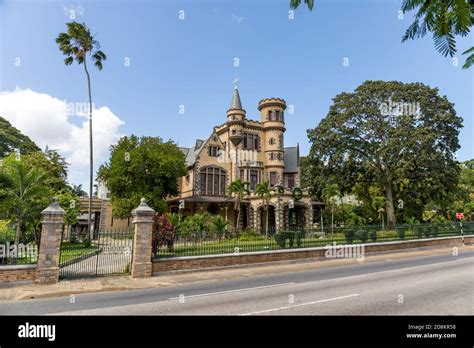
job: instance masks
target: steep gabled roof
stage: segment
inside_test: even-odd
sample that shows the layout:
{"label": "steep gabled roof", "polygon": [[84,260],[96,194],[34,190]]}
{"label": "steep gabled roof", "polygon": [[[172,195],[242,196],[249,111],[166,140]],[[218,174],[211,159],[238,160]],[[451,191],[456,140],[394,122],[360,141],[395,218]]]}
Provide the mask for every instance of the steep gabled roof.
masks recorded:
{"label": "steep gabled roof", "polygon": [[299,162],[299,146],[294,146],[296,147],[285,147],[284,150],[284,161],[285,165],[284,172],[287,173],[294,173],[298,172]]}

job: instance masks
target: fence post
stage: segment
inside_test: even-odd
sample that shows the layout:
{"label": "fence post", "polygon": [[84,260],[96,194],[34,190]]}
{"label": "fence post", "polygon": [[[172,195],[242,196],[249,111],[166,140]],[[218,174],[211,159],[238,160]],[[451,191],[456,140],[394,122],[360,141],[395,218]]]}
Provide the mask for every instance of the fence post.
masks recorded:
{"label": "fence post", "polygon": [[153,222],[153,218],[155,211],[146,204],[146,201],[143,197],[138,207],[132,211],[134,230],[133,255],[131,274],[133,278],[142,277],[150,277],[152,274],[152,242]]}
{"label": "fence post", "polygon": [[59,262],[61,237],[64,220],[65,211],[60,206],[56,197],[54,197],[52,203],[47,208],[42,211],[42,219],[41,236],[38,259],[36,277],[35,281],[38,283],[57,283],[59,280]]}

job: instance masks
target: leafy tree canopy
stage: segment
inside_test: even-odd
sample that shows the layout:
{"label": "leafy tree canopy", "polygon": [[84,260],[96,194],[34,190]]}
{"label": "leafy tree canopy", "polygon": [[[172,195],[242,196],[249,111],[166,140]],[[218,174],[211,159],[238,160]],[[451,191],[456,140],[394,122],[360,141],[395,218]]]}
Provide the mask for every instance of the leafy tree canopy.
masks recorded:
{"label": "leafy tree canopy", "polygon": [[186,173],[184,154],[179,149],[173,141],[164,142],[160,137],[139,137],[132,135],[123,137],[116,144],[110,147],[110,157],[108,162],[100,167],[98,173],[98,178],[104,182],[110,191],[115,216],[122,218],[130,217],[132,210],[137,207],[142,197],[146,198],[149,205],[160,213],[166,208],[165,196],[178,194],[178,188],[177,179]]}
{"label": "leafy tree canopy", "polygon": [[[394,203],[401,199],[404,203],[402,209],[415,209],[429,202],[435,202],[441,206],[446,205],[457,184],[460,170],[454,155],[459,148],[458,136],[463,120],[456,115],[453,104],[444,96],[438,96],[438,90],[419,83],[405,83],[394,81],[366,81],[351,93],[341,93],[334,98],[328,114],[314,129],[308,130],[308,136],[312,145],[308,160],[316,165],[323,163],[320,175],[330,178],[333,182],[338,184],[342,193],[349,193],[355,185],[377,185],[385,197],[385,207],[388,225],[396,223]],[[421,216],[422,211],[416,213]]]}
{"label": "leafy tree canopy", "polygon": [[10,153],[18,151],[22,154],[25,154],[31,152],[40,151],[40,148],[27,136],[21,133],[19,130],[12,126],[10,122],[0,116],[0,158],[4,157]]}

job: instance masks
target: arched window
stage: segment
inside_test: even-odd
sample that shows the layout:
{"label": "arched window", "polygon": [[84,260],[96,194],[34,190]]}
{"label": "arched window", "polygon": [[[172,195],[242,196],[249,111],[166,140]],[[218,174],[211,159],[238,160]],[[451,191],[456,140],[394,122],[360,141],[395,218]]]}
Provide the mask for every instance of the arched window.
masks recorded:
{"label": "arched window", "polygon": [[200,190],[202,195],[208,195],[225,196],[226,188],[226,171],[219,167],[210,166],[204,167],[200,170]]}

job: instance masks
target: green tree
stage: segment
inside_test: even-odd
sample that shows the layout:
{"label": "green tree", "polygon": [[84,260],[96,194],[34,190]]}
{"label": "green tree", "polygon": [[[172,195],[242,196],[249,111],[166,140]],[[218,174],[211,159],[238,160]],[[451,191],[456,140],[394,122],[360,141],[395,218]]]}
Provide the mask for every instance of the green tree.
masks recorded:
{"label": "green tree", "polygon": [[266,238],[268,238],[268,234],[269,212],[269,206],[270,200],[272,196],[273,191],[271,188],[268,180],[266,180],[262,182],[258,184],[257,184],[255,192],[262,200],[264,205],[265,215],[265,234]]}
{"label": "green tree", "polygon": [[423,206],[430,201],[445,205],[458,182],[459,170],[454,154],[459,148],[458,136],[459,130],[462,126],[462,119],[457,117],[452,103],[447,98],[438,95],[438,90],[419,83],[410,83],[375,81],[366,81],[352,93],[341,93],[334,98],[328,114],[315,129],[308,130],[308,136],[312,144],[309,156],[311,161],[324,160],[323,174],[332,177],[338,176],[346,187],[352,187],[360,181],[377,186],[383,191],[386,199],[385,208],[388,226],[393,227],[396,222],[394,200],[396,195],[404,200],[406,206]]}
{"label": "green tree", "polygon": [[194,214],[192,218],[194,225],[197,230],[194,232],[198,232],[201,233],[207,231],[208,227],[208,225],[207,221],[209,217],[207,213],[197,213],[199,214]]}
{"label": "green tree", "polygon": [[[409,27],[402,39],[402,42],[412,39],[424,37],[428,32],[432,33],[435,47],[438,51],[445,56],[449,55],[452,57],[457,52],[455,36],[468,36],[473,22],[473,6],[469,1],[459,0],[404,0],[401,10],[405,13],[417,10],[414,21]],[[462,53],[464,54],[472,53],[467,59],[463,67],[465,69],[469,68],[474,62],[474,46]]]}
{"label": "green tree", "polygon": [[236,231],[239,232],[240,230],[241,202],[246,196],[250,194],[248,187],[250,183],[246,181],[243,181],[239,178],[230,183],[229,188],[229,193],[234,195],[235,199],[234,207],[234,211],[238,211],[237,212]]}
{"label": "green tree", "polygon": [[4,157],[13,152],[17,151],[21,154],[25,154],[31,152],[41,151],[39,147],[27,136],[23,134],[17,129],[11,125],[11,123],[4,118],[0,117],[0,159]]}
{"label": "green tree", "polygon": [[27,224],[34,224],[41,220],[41,211],[48,206],[52,192],[45,182],[47,174],[40,169],[34,167],[30,168],[21,160],[17,160],[13,153],[5,158],[0,169],[0,218],[10,220],[16,223],[16,228],[15,244],[18,245],[22,236],[22,232]]}
{"label": "green tree", "polygon": [[56,39],[56,43],[59,45],[59,49],[66,57],[64,61],[65,65],[71,65],[75,60],[79,65],[83,64],[85,73],[87,78],[89,103],[89,168],[89,195],[88,218],[88,230],[90,233],[91,227],[91,222],[93,187],[93,146],[92,123],[92,112],[93,106],[92,102],[91,81],[89,72],[87,68],[87,57],[89,56],[96,67],[101,71],[103,67],[103,61],[106,60],[106,55],[100,49],[100,44],[92,34],[90,29],[83,23],[81,24],[74,21],[67,23],[67,32],[61,32]]}
{"label": "green tree", "polygon": [[331,228],[332,234],[334,231],[334,224],[335,202],[335,197],[339,197],[340,196],[340,192],[339,187],[337,184],[330,184],[324,188],[322,194],[325,199],[326,204],[327,206],[330,202],[331,204]]}
{"label": "green tree", "polygon": [[38,151],[36,152],[31,152],[22,156],[22,160],[24,161],[25,165],[31,168],[35,167],[41,170],[47,174],[45,181],[48,186],[56,193],[68,189],[67,178],[67,174],[68,164],[62,156],[57,151],[46,148],[45,152]]}
{"label": "green tree", "polygon": [[163,212],[166,208],[165,197],[178,195],[178,178],[186,174],[186,168],[184,155],[172,141],[163,142],[159,137],[138,137],[133,135],[122,137],[117,144],[110,147],[110,154],[109,161],[100,167],[98,171],[98,176],[106,185],[110,192],[115,217],[126,218],[130,217],[132,210],[139,204],[141,197],[145,197],[149,205],[158,212]]}
{"label": "green tree", "polygon": [[216,233],[220,240],[225,233],[226,233],[228,225],[229,225],[229,221],[227,221],[220,215],[214,215],[211,220],[211,230]]}

